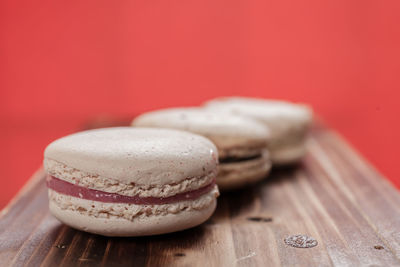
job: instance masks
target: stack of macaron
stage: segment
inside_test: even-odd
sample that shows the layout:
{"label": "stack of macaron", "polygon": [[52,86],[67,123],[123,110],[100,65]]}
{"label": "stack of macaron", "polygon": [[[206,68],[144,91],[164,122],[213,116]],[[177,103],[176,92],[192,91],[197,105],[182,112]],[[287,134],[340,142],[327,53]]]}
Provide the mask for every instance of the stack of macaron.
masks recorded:
{"label": "stack of macaron", "polygon": [[77,133],[58,139],[46,147],[44,158],[44,166],[46,170],[50,212],[62,222],[74,228],[84,231],[109,236],[137,236],[161,234],[182,230],[201,224],[211,216],[216,207],[216,200],[219,194],[218,187],[223,191],[236,189],[253,184],[267,177],[272,165],[291,164],[300,160],[304,153],[306,135],[312,119],[312,112],[308,107],[281,101],[272,101],[236,97],[211,100],[201,107],[185,108],[173,108],[149,112],[136,117],[132,122],[132,127],[119,127],[91,130]]}

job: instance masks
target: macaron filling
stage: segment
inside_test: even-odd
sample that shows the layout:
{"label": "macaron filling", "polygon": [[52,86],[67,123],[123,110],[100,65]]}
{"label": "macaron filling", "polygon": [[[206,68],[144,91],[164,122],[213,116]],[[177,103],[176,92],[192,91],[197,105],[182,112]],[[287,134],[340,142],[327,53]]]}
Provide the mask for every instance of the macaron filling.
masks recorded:
{"label": "macaron filling", "polygon": [[108,203],[121,203],[143,205],[158,205],[169,204],[187,200],[192,200],[196,199],[205,194],[211,191],[215,186],[215,179],[207,185],[197,189],[177,194],[172,196],[159,198],[154,197],[127,196],[114,193],[110,193],[81,186],[70,183],[60,179],[53,176],[48,175],[46,179],[47,187],[59,193],[83,199],[96,201]]}
{"label": "macaron filling", "polygon": [[221,164],[225,164],[241,162],[245,161],[258,159],[262,157],[262,154],[258,154],[254,155],[245,157],[239,157],[229,156],[224,158],[220,158],[219,161]]}

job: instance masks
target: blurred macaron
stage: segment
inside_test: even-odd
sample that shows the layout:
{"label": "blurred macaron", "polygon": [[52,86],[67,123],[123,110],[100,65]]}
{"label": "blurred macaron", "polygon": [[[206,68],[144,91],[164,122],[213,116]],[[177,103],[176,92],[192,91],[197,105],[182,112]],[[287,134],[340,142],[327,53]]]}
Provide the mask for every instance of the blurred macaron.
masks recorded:
{"label": "blurred macaron", "polygon": [[273,164],[280,165],[286,165],[298,162],[305,155],[305,146],[308,132],[312,123],[313,115],[312,109],[308,106],[303,104],[297,104],[279,100],[270,100],[254,98],[238,97],[221,97],[209,101],[205,103],[205,108],[211,111],[218,112],[224,112],[237,115],[250,117],[259,121],[269,127],[271,135],[269,147]]}
{"label": "blurred macaron", "polygon": [[234,189],[254,183],[266,177],[270,170],[271,166],[270,158],[267,146],[270,134],[269,130],[266,126],[252,118],[234,115],[223,112],[219,112],[207,110],[200,108],[171,108],[144,113],[133,120],[132,126],[139,127],[151,127],[170,128],[184,130],[204,136],[210,139],[217,146],[219,157],[219,171],[216,182],[221,190],[227,190]]}

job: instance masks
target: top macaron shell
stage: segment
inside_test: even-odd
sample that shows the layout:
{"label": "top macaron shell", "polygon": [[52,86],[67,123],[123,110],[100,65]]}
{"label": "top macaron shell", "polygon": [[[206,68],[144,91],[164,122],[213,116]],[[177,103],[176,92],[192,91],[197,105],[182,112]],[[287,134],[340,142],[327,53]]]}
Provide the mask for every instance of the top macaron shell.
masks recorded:
{"label": "top macaron shell", "polygon": [[214,142],[218,149],[227,149],[240,146],[264,146],[269,137],[269,131],[267,127],[260,123],[250,118],[239,116],[232,116],[231,114],[215,112],[199,108],[170,108],[146,113],[139,116],[132,121],[132,126],[149,127],[161,127],[178,129],[193,132],[205,136]]}
{"label": "top macaron shell", "polygon": [[269,100],[241,97],[222,97],[204,103],[206,108],[213,111],[227,112],[239,115],[248,116],[263,122],[270,127],[271,135],[274,138],[291,132],[308,128],[312,121],[313,114],[311,108],[305,105],[276,100]]}
{"label": "top macaron shell", "polygon": [[177,183],[190,177],[200,177],[215,170],[217,165],[218,153],[216,147],[207,139],[198,135],[182,131],[165,129],[118,127],[85,131],[64,137],[53,142],[47,147],[44,154],[46,167],[46,160],[50,159],[87,173],[115,179],[127,184],[132,183],[144,185],[159,185]]}

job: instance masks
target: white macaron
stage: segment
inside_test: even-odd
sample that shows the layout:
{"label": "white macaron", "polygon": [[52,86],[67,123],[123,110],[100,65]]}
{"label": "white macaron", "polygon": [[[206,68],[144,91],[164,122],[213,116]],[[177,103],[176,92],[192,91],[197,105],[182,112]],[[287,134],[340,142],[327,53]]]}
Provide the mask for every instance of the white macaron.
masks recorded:
{"label": "white macaron", "polygon": [[311,125],[313,116],[311,108],[302,104],[296,104],[284,101],[276,100],[269,100],[253,98],[237,97],[222,97],[206,102],[205,107],[210,110],[217,112],[226,112],[243,116],[247,116],[255,119],[263,123],[268,126],[271,132],[271,138],[269,147],[273,164],[282,165],[291,164],[299,161],[305,153],[305,146],[307,134]]}
{"label": "white macaron", "polygon": [[119,127],[86,131],[70,135],[54,141],[45,149],[44,166],[48,174],[47,183],[49,190],[50,211],[53,215],[66,224],[77,229],[108,236],[138,236],[160,234],[186,229],[200,224],[209,218],[215,210],[218,189],[215,183],[218,153],[216,147],[207,139],[201,136],[182,131],[125,127]]}
{"label": "white macaron", "polygon": [[217,184],[221,190],[235,189],[258,181],[266,177],[271,167],[271,163],[267,147],[269,135],[269,131],[267,127],[251,118],[233,115],[225,113],[212,112],[199,108],[170,108],[146,113],[139,116],[133,120],[132,126],[141,127],[150,127],[171,128],[189,131],[207,137],[216,145],[219,155],[219,173],[217,177]]}

